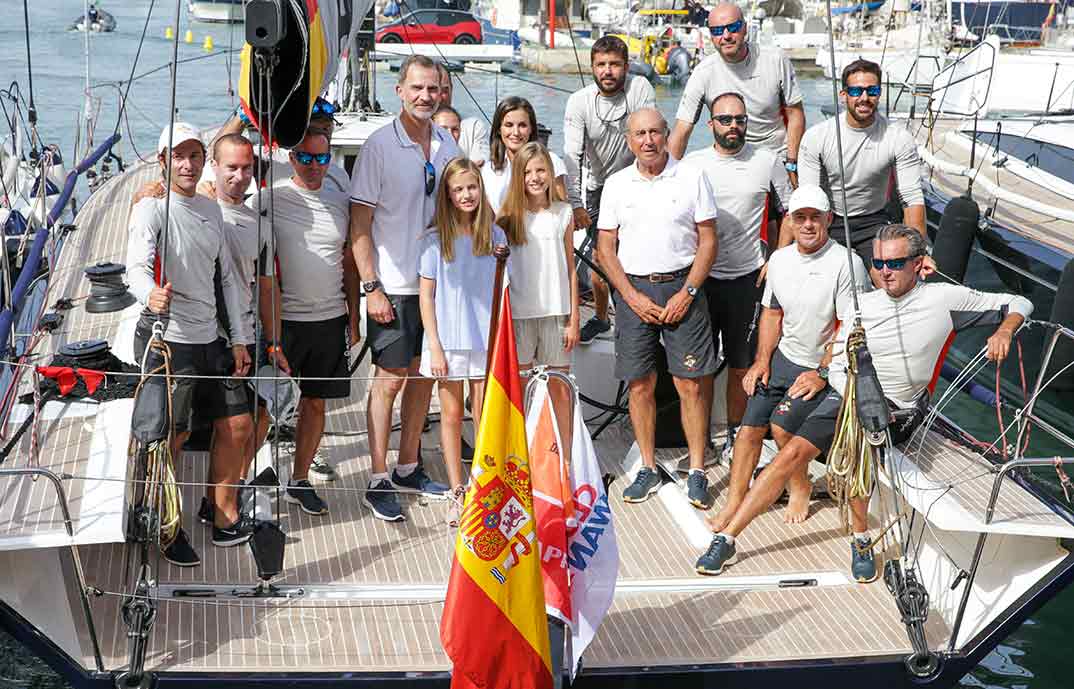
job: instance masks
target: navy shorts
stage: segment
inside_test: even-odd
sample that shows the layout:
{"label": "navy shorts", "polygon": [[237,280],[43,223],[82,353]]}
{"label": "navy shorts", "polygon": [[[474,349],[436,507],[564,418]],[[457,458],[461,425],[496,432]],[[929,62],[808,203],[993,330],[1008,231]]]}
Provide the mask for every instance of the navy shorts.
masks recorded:
{"label": "navy shorts", "polygon": [[843,400],[841,394],[829,387],[826,395],[822,392],[823,397],[820,402],[800,425],[794,434],[808,441],[824,455],[829,451],[834,440],[836,423],[842,406]]}
{"label": "navy shorts", "polygon": [[828,394],[828,388],[823,389],[808,400],[791,398],[786,394],[799,375],[812,369],[798,365],[786,358],[777,348],[771,360],[769,378],[767,386],[762,386],[759,381],[753,395],[748,398],[747,405],[742,422],[743,426],[765,427],[772,423],[795,435],[802,424]]}
{"label": "navy shorts", "polygon": [[[704,289],[699,291],[681,321],[673,325],[658,325],[643,322],[616,291],[614,295],[616,309],[615,338],[615,377],[627,381],[639,379],[656,370],[658,361],[658,348],[662,344],[667,356],[668,370],[672,376],[680,378],[697,378],[714,373],[716,369],[716,357]],[[627,276],[632,285],[658,305],[663,306],[672,296],[683,288],[685,276],[666,282],[654,283],[642,277]]]}

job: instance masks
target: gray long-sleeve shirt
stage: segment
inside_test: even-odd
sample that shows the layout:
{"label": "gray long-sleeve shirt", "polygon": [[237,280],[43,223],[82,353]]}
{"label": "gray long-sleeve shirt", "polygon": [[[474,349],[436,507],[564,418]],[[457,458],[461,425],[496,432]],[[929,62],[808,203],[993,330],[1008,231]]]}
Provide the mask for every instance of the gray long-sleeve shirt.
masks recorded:
{"label": "gray long-sleeve shirt", "polygon": [[[917,148],[913,138],[902,124],[893,123],[878,114],[873,124],[863,129],[852,128],[846,122],[846,113],[841,111],[837,117],[830,118],[809,128],[803,136],[798,153],[799,185],[821,185],[832,197],[833,209],[837,214],[853,217],[880,212],[887,203],[891,173],[895,172],[898,194],[904,207],[923,204]],[[846,188],[847,209],[843,208],[842,190],[835,125],[839,123],[847,181]]]}
{"label": "gray long-sleeve shirt", "polygon": [[[222,213],[216,201],[200,195],[189,198],[172,192],[169,215],[166,254],[160,262],[165,270],[165,279],[172,284],[172,296],[165,333],[166,341],[189,344],[203,344],[215,341],[218,335],[217,304],[214,286],[215,270],[219,264],[232,344],[252,344],[253,338],[244,315],[246,309],[225,236]],[[146,198],[136,204],[131,212],[126,262],[131,293],[145,306],[156,283],[158,257],[163,246],[164,199]]]}
{"label": "gray long-sleeve shirt", "polygon": [[629,114],[644,107],[655,107],[655,90],[645,78],[628,76],[622,92],[611,99],[601,95],[597,84],[592,84],[572,94],[567,101],[564,120],[564,160],[567,170],[567,186],[568,200],[574,208],[584,207],[581,190],[581,161],[584,145],[585,163],[589,173],[587,186],[591,191],[602,187],[609,176],[631,164],[635,158],[627,146],[626,125]]}

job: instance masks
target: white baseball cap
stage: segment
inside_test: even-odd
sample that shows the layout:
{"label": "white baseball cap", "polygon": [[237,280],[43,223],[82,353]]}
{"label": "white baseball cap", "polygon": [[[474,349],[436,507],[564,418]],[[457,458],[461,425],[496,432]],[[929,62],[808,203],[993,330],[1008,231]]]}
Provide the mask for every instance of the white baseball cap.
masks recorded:
{"label": "white baseball cap", "polygon": [[830,204],[827,194],[818,185],[800,185],[791,195],[788,205],[788,212],[792,213],[803,208],[812,208],[824,212],[830,211]]}
{"label": "white baseball cap", "polygon": [[[172,149],[189,140],[196,140],[204,144],[201,140],[198,132],[192,125],[182,122],[177,122],[173,125],[172,132]],[[158,143],[158,152],[163,153],[167,151],[169,140],[169,128],[165,127],[160,136]]]}

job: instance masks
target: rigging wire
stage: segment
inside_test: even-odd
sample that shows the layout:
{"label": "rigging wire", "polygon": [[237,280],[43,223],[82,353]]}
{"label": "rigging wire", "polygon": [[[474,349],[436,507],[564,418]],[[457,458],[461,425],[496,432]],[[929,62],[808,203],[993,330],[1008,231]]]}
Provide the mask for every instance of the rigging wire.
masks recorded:
{"label": "rigging wire", "polygon": [[[146,12],[146,16],[141,35],[134,59],[132,62],[130,74],[126,83],[126,87],[119,105],[119,111],[117,115],[116,125],[113,130],[113,136],[119,133],[123,115],[129,94],[130,88],[134,80],[134,73],[138,63],[147,33],[147,31],[156,0],[150,0],[150,5]],[[173,51],[173,61],[174,61],[178,46],[178,29],[175,35],[175,51]]]}
{"label": "rigging wire", "polygon": [[29,91],[29,100],[28,117],[31,128],[31,156],[36,145],[37,141],[36,127],[37,121],[37,114],[34,101],[33,70],[32,71],[30,28],[28,6],[28,0],[23,0],[24,20],[24,29],[26,53]]}
{"label": "rigging wire", "polygon": [[[179,34],[178,29],[174,34],[173,42],[169,116],[167,144],[165,151],[165,178],[164,215],[160,241],[160,286],[168,285],[167,272],[167,252],[170,218],[170,210],[172,190],[171,186],[173,165],[172,160],[173,153],[177,83]],[[178,28],[181,19],[181,12],[182,0],[176,0],[175,9],[175,21]],[[156,322],[159,326],[162,322],[161,315],[157,314]]]}

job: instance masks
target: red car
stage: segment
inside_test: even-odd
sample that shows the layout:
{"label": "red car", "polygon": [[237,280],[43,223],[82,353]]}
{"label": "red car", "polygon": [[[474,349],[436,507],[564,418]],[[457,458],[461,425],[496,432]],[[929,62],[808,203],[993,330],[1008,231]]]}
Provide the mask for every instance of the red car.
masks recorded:
{"label": "red car", "polygon": [[399,20],[381,27],[376,34],[376,41],[382,43],[428,43],[445,44],[450,43],[467,45],[480,44],[483,39],[481,26],[471,13],[455,10],[441,10],[420,10],[403,15]]}

